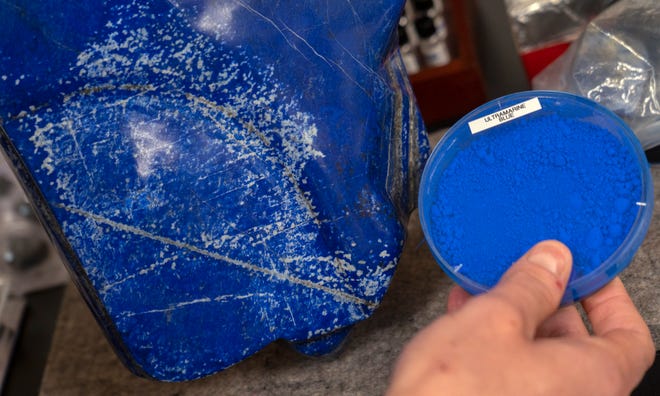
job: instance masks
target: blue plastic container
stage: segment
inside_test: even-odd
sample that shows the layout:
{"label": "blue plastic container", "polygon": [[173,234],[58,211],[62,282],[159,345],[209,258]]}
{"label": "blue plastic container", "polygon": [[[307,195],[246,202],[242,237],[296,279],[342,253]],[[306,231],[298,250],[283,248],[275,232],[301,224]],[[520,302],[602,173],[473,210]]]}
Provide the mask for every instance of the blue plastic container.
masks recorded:
{"label": "blue plastic container", "polygon": [[566,93],[546,91],[529,91],[506,96],[487,103],[462,118],[448,131],[435,148],[422,175],[419,198],[421,224],[432,253],[443,270],[464,289],[473,294],[481,293],[492,287],[511,264],[535,243],[545,239],[557,239],[567,244],[574,255],[573,271],[562,304],[568,304],[586,297],[604,286],[629,264],[643,240],[649,225],[653,208],[652,180],[644,153],[635,135],[625,123],[612,112],[590,100]]}

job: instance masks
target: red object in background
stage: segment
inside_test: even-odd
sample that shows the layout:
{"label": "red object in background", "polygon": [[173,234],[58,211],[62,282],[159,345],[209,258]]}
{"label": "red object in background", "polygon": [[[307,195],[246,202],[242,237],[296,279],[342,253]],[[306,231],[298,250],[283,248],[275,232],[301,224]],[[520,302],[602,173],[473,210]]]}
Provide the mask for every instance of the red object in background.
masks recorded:
{"label": "red object in background", "polygon": [[472,25],[472,18],[473,12],[470,1],[458,0],[446,0],[445,6],[451,38],[456,40],[454,57],[446,66],[423,68],[420,72],[410,76],[411,82],[421,114],[427,127],[432,128],[452,122],[486,101],[485,84],[477,57]]}
{"label": "red object in background", "polygon": [[569,42],[565,42],[541,48],[521,55],[521,58],[529,80],[530,81],[546,67],[564,53],[571,43]]}

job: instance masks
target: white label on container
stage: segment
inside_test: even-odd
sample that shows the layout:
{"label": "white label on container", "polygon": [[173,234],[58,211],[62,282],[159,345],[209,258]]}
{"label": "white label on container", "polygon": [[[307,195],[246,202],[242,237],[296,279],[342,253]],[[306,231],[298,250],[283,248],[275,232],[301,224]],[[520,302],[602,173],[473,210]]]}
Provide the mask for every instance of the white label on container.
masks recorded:
{"label": "white label on container", "polygon": [[481,132],[490,128],[532,113],[542,109],[539,99],[536,97],[490,114],[478,119],[473,120],[468,123],[471,133],[474,134]]}

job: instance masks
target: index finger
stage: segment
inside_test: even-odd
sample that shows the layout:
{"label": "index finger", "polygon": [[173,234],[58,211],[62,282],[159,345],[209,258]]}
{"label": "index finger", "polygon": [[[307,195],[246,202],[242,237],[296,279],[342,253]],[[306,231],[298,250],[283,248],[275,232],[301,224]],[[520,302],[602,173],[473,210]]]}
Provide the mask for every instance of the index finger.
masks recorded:
{"label": "index finger", "polygon": [[616,277],[603,288],[591,296],[584,299],[582,304],[592,325],[595,335],[603,336],[615,331],[624,330],[646,334],[650,336],[650,332],[646,324],[632,301],[620,279]]}
{"label": "index finger", "polygon": [[649,329],[628,294],[621,280],[617,277],[599,291],[581,302],[591,323],[595,335],[608,341],[608,345],[624,365],[622,368],[624,373],[639,373],[643,374],[653,362],[655,355],[655,347]]}

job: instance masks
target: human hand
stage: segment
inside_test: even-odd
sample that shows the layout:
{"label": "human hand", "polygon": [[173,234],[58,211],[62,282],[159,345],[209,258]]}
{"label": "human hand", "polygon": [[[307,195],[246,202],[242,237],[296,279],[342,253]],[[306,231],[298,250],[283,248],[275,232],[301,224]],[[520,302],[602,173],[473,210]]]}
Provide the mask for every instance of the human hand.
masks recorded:
{"label": "human hand", "polygon": [[572,259],[569,249],[557,241],[546,241],[536,245],[512,266],[492,290],[480,296],[472,297],[457,286],[451,291],[448,302],[448,312],[417,334],[404,349],[395,368],[388,395],[622,395],[630,393],[639,382],[654,360],[655,350],[649,329],[636,309],[618,277],[598,292],[582,301],[593,330],[593,335],[589,334],[575,306],[558,308],[571,271]]}

